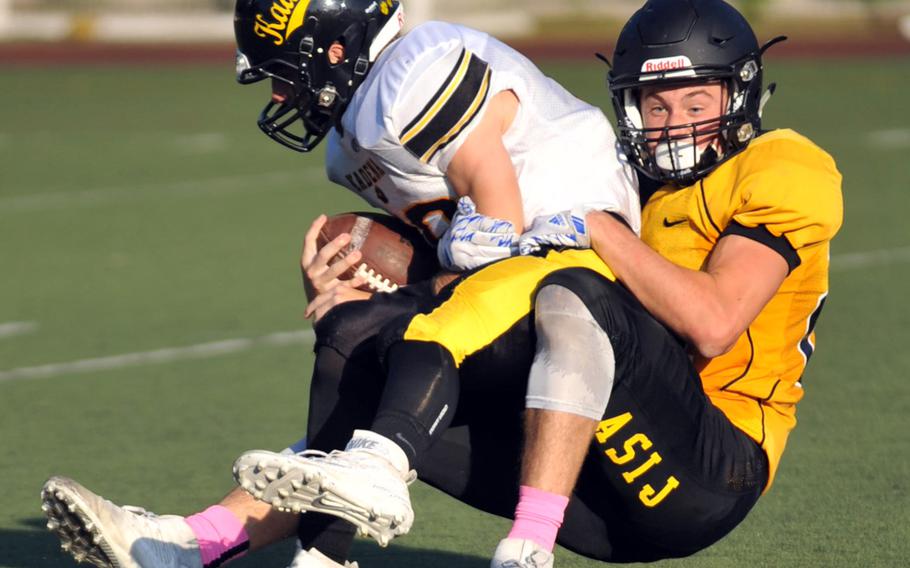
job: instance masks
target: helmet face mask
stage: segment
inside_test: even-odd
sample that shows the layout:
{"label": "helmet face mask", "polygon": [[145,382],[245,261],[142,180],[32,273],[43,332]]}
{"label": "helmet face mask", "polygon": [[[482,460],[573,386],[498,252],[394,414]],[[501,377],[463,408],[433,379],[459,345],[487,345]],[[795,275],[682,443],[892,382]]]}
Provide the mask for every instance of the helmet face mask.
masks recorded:
{"label": "helmet face mask", "polygon": [[[331,0],[238,0],[235,13],[235,33],[238,47],[237,62],[237,79],[242,85],[269,79],[281,86],[282,97],[273,97],[260,113],[257,123],[263,132],[277,142],[296,151],[307,152],[316,147],[332,127],[338,126],[345,109],[381,50],[397,37],[403,23],[403,14],[400,4],[393,0],[347,0],[342,3]],[[336,44],[343,47],[343,57],[337,61],[330,61],[329,53]]]}
{"label": "helmet face mask", "polygon": [[317,145],[334,124],[334,115],[330,112],[320,112],[309,103],[312,97],[310,93],[305,91],[296,97],[284,102],[271,101],[261,110],[257,123],[261,130],[272,139],[289,148],[301,151],[308,151]]}
{"label": "helmet face mask", "polygon": [[[635,166],[649,177],[686,186],[705,176],[722,163],[743,149],[757,132],[760,124],[758,113],[750,115],[744,104],[751,86],[739,84],[730,78],[728,73],[715,73],[711,78],[701,77],[687,81],[638,78],[638,86],[625,88],[622,92],[621,108],[615,108],[619,123],[618,127],[620,144]],[[721,108],[709,118],[698,121],[647,127],[643,118],[641,108],[643,91],[707,86],[721,85]],[[758,90],[761,84],[752,84],[751,89]],[[620,102],[614,97],[614,104]]]}
{"label": "helmet face mask", "polygon": [[691,172],[700,170],[716,162],[717,156],[725,154],[723,142],[725,131],[720,118],[715,117],[707,120],[690,123],[680,126],[670,126],[635,129],[635,133],[630,135],[639,151],[639,155],[644,166],[652,169],[656,166],[666,176],[683,181]]}
{"label": "helmet face mask", "polygon": [[[762,77],[761,49],[747,22],[736,10],[721,0],[651,0],[628,21],[619,37],[608,81],[617,118],[619,144],[633,166],[650,178],[682,186],[694,183],[743,150],[761,129]],[[641,93],[646,89],[658,91],[718,84],[722,86],[722,107],[719,114],[702,121],[646,128],[641,113]]]}

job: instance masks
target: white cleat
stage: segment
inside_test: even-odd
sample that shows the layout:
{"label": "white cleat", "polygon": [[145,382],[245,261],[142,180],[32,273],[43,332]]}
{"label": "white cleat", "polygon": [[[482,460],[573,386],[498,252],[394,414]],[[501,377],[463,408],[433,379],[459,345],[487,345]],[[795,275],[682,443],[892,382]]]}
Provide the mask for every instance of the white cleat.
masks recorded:
{"label": "white cleat", "polygon": [[308,550],[303,550],[298,540],[295,555],[292,562],[287,568],[359,568],[357,562],[347,562],[343,565],[337,563],[321,553],[315,547]]}
{"label": "white cleat", "polygon": [[491,563],[491,568],[554,568],[554,555],[532,540],[513,538],[505,538],[498,544]]}
{"label": "white cleat", "polygon": [[245,453],[235,461],[233,470],[235,479],[242,488],[259,500],[270,504],[279,511],[295,513],[313,511],[333,515],[344,519],[357,526],[359,534],[373,538],[382,546],[386,546],[394,537],[406,534],[410,529],[414,519],[407,485],[416,480],[416,473],[408,470],[407,458],[401,448],[389,439],[372,432],[357,430],[344,451],[323,452],[308,450],[296,455],[257,450]]}
{"label": "white cleat", "polygon": [[48,519],[47,527],[60,538],[62,549],[70,554],[79,562],[88,562],[100,568],[202,568],[201,556],[194,534],[181,516],[157,516],[137,507],[120,507],[88,490],[73,480],[63,477],[51,477],[42,488],[42,509]]}

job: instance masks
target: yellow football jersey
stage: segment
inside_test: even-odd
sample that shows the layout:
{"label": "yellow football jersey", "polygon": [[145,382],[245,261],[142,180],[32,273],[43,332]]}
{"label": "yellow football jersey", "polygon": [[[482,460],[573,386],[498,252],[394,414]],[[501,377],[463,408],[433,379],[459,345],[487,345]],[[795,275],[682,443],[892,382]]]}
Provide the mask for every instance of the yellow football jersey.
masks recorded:
{"label": "yellow football jersey", "polygon": [[763,242],[783,255],[791,269],[783,284],[729,352],[709,360],[694,358],[708,397],[730,420],[761,445],[769,457],[769,487],[775,473],[789,433],[795,425],[795,404],[804,396],[800,380],[815,344],[813,328],[828,291],[829,242],[842,224],[841,176],[832,158],[806,138],[790,130],[778,130],[764,134],[701,181],[684,188],[665,187],[657,191],[643,208],[642,239],[666,258],[679,265],[696,270],[701,269],[718,240],[725,234],[740,234]]}

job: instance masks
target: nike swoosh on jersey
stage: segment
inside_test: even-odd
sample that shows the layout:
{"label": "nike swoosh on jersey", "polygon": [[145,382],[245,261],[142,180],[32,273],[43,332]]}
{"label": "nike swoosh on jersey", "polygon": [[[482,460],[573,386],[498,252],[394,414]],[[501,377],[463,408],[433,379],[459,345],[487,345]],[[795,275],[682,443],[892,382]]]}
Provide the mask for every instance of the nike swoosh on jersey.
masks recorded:
{"label": "nike swoosh on jersey", "polygon": [[663,220],[663,226],[666,227],[672,227],[678,225],[687,221],[689,219],[685,218],[679,219],[671,221],[666,216]]}

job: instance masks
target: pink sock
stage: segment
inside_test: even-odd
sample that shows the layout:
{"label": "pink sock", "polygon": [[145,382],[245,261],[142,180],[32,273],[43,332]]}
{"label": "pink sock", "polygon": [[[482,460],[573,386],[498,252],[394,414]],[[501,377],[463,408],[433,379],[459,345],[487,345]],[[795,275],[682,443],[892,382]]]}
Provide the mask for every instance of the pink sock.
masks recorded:
{"label": "pink sock", "polygon": [[508,537],[513,538],[529,539],[552,552],[558,531],[562,524],[565,510],[569,501],[567,497],[522,485],[519,491],[519,502],[516,508],[514,523]]}
{"label": "pink sock", "polygon": [[249,538],[242,523],[225,507],[218,505],[214,505],[202,512],[189,516],[185,520],[195,535],[200,548],[203,566],[208,566],[217,560],[219,564],[243,555],[249,547]]}

